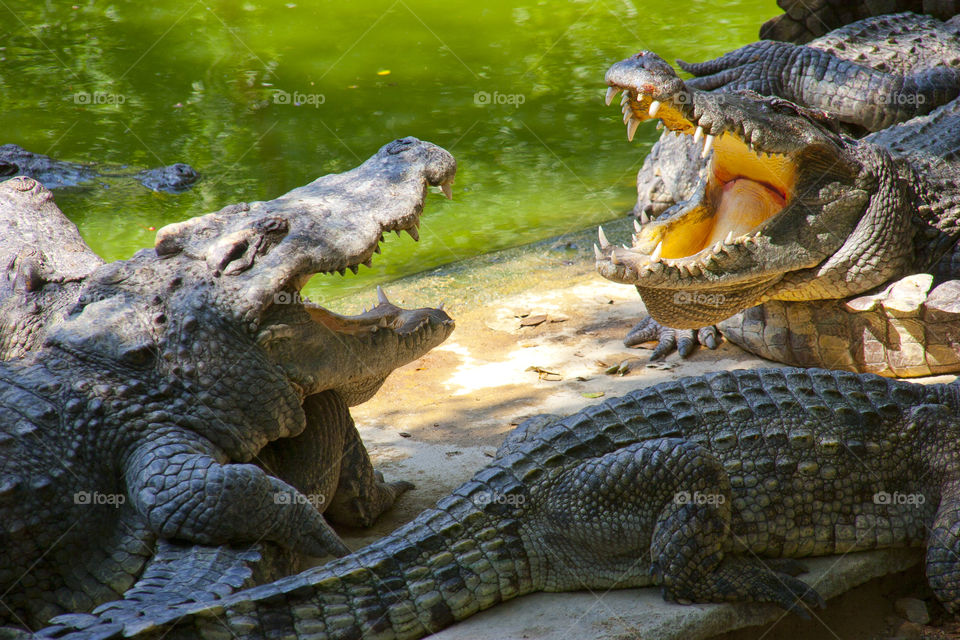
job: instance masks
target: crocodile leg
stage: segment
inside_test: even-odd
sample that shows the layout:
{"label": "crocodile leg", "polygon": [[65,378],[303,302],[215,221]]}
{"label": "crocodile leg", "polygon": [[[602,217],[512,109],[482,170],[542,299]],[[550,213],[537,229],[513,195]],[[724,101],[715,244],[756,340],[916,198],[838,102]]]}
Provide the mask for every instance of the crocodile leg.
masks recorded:
{"label": "crocodile leg", "polygon": [[329,391],[307,397],[303,405],[307,420],[306,430],[298,436],[275,441],[263,449],[258,456],[260,462],[268,468],[271,474],[282,478],[308,497],[313,504],[334,522],[354,527],[369,527],[393,504],[400,495],[414,486],[407,482],[386,483],[378,472],[374,471],[346,404],[336,391]]}
{"label": "crocodile leg", "polygon": [[661,325],[648,315],[631,329],[623,341],[626,346],[631,347],[652,340],[656,340],[657,344],[650,358],[651,361],[662,359],[676,349],[682,359],[692,354],[698,345],[705,346],[710,349],[716,349],[719,342],[719,333],[715,325],[710,325],[697,329],[676,329]]}
{"label": "crocodile leg", "polygon": [[267,475],[261,468],[248,464],[226,464],[212,447],[186,432],[168,430],[142,444],[129,456],[125,468],[126,483],[133,503],[155,532],[163,538],[213,545],[234,542],[272,541],[304,554],[319,557],[329,554],[343,555],[349,552],[307,497],[282,480]]}

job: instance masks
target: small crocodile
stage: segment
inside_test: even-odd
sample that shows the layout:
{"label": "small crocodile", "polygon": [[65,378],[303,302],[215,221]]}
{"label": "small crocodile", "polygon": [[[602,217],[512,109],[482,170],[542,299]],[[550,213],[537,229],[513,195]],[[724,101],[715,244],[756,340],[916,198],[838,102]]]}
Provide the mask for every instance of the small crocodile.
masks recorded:
{"label": "small crocodile", "polygon": [[[960,370],[960,310],[955,303],[960,286],[960,161],[960,22],[903,14],[854,23],[807,46],[769,41],[754,43],[711,62],[682,65],[700,77],[684,81],[658,56],[646,51],[614,65],[607,71],[608,103],[620,90],[629,139],[642,121],[658,119],[667,131],[640,177],[659,174],[657,186],[642,194],[632,248],[615,248],[601,237],[597,268],[607,278],[636,286],[653,320],[637,325],[626,340],[629,345],[665,335],[660,326],[688,330],[682,356],[692,349],[694,331],[718,322],[725,337],[760,356],[794,365],[831,367],[894,376],[919,376]],[[858,60],[879,41],[885,43],[884,55],[874,55],[871,67],[839,57],[839,51]],[[908,63],[895,54],[909,46],[919,47]],[[709,328],[698,333],[711,347],[717,338]],[[664,342],[654,355],[661,356],[670,345]]]}
{"label": "small crocodile", "polygon": [[898,546],[926,546],[926,576],[933,591],[950,612],[960,612],[960,457],[960,386],[923,385],[866,374],[790,368],[729,371],[657,384],[590,407],[565,418],[539,416],[512,431],[487,467],[409,524],[349,556],[263,586],[200,602],[107,618],[90,615],[65,616],[38,636],[83,640],[127,637],[176,640],[190,638],[417,639],[506,600],[534,592],[658,586],[667,600],[683,603],[766,601],[800,614],[824,604],[814,589],[795,576],[804,570],[796,558]]}
{"label": "small crocodile", "polygon": [[392,142],[354,170],[325,176],[270,201],[238,204],[159,229],[155,246],[125,260],[103,264],[55,205],[50,192],[31,178],[17,177],[0,185],[0,308],[10,312],[0,328],[0,556],[0,623],[34,630],[59,613],[91,611],[96,605],[136,593],[152,602],[187,601],[289,573],[304,558],[349,553],[325,519],[353,526],[368,526],[412,484],[385,481],[372,467],[348,409],[374,395],[392,370],[423,355],[450,335],[454,321],[441,309],[404,310],[390,303],[380,289],[376,306],[355,317],[334,314],[299,294],[313,274],[344,272],[369,264],[387,232],[407,232],[415,239],[429,184],[448,192],[457,164],[447,151],[412,137]]}
{"label": "small crocodile", "polygon": [[132,173],[103,173],[92,165],[56,160],[46,155],[30,152],[15,144],[0,145],[0,181],[19,175],[31,177],[50,189],[78,186],[102,176],[111,177],[131,177],[150,190],[175,193],[187,190],[200,178],[199,173],[188,164],[179,163]]}

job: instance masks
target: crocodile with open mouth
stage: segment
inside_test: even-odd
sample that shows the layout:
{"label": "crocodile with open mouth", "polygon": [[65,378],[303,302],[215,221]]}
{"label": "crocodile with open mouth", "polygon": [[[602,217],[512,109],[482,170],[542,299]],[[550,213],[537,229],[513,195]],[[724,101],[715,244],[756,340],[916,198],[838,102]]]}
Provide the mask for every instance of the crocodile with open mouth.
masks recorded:
{"label": "crocodile with open mouth", "polygon": [[386,481],[373,469],[348,410],[373,395],[393,369],[418,358],[450,335],[454,321],[441,309],[404,310],[390,303],[381,290],[375,307],[357,316],[337,315],[299,294],[313,274],[350,271],[369,263],[388,231],[416,236],[429,184],[449,193],[457,164],[446,150],[411,137],[389,143],[355,170],[325,176],[270,201],[239,204],[159,229],[154,248],[143,249],[129,259],[104,264],[54,204],[50,192],[30,177],[16,177],[0,185],[0,268],[0,308],[12,311],[2,326],[4,359],[0,368],[0,623],[35,629],[57,614],[88,611],[127,592],[138,610],[161,601],[168,605],[230,590],[295,570],[302,559],[350,552],[325,521],[367,527],[412,484]]}
{"label": "crocodile with open mouth", "polygon": [[[916,376],[960,370],[960,320],[957,241],[960,236],[960,99],[960,57],[954,67],[931,63],[920,55],[912,70],[881,71],[837,58],[832,51],[764,40],[710,62],[684,67],[702,76],[683,82],[666,62],[647,51],[613,65],[607,72],[607,103],[624,90],[622,105],[630,139],[642,121],[660,120],[666,141],[652,163],[670,186],[639,208],[632,248],[613,247],[601,233],[596,266],[604,277],[636,286],[653,320],[638,324],[625,341],[630,344],[657,337],[660,325],[693,331],[718,322],[726,338],[759,355],[788,364],[829,367],[897,376]],[[899,15],[846,26],[844,39],[834,34],[829,43],[847,41],[854,52],[883,35],[913,33],[919,20],[927,31],[951,33],[960,53],[959,27],[927,17]]]}

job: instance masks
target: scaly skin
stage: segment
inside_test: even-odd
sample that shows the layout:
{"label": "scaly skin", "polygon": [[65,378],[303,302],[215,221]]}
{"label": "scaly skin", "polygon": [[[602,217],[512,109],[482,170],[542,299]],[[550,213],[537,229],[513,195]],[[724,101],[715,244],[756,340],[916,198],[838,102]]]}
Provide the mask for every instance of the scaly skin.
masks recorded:
{"label": "scaly skin", "polygon": [[[653,107],[666,128],[698,150],[706,148],[693,137],[720,140],[703,162],[685,147],[661,147],[657,156],[669,163],[646,165],[640,177],[659,170],[660,181],[645,194],[658,199],[656,207],[638,204],[641,221],[631,251],[601,244],[597,269],[609,279],[636,285],[654,320],[664,326],[689,330],[720,322],[749,307],[770,301],[810,302],[819,324],[775,324],[782,312],[753,312],[749,339],[741,329],[746,320],[735,318],[720,327],[728,338],[754,352],[792,364],[825,366],[903,376],[960,370],[960,350],[955,332],[927,331],[924,339],[910,339],[909,328],[882,309],[857,310],[831,302],[873,292],[914,274],[944,272],[940,260],[952,263],[958,237],[957,151],[960,147],[960,74],[947,67],[926,68],[908,77],[859,67],[811,47],[761,42],[692,69],[696,72],[716,74],[684,82],[656,55],[647,52],[613,65],[606,76],[612,91],[625,89],[624,109],[632,132]],[[754,181],[754,191],[776,193],[765,197],[775,210],[748,223],[734,220],[725,239],[719,221],[705,248],[681,249],[673,239],[703,220],[720,220],[722,215],[750,215],[753,200],[725,206],[727,187],[743,184],[742,176]],[[840,132],[842,126],[885,127],[858,140]],[[657,327],[646,323],[627,337],[628,344],[655,337]],[[841,358],[828,336],[850,336],[854,343]],[[751,89],[782,93],[811,105],[807,108],[783,99],[762,97]],[[831,91],[840,76],[853,87],[869,86],[878,98],[862,87],[859,92]],[[920,314],[944,314],[940,297],[934,297]],[[738,157],[755,156],[753,169],[745,169]],[[907,352],[902,343],[921,344],[921,353]],[[848,32],[869,32],[869,25],[850,25]],[[886,31],[896,31],[903,16],[895,16]],[[686,197],[672,208],[661,210],[674,197]],[[926,115],[914,116],[941,102],[945,104]],[[818,84],[811,69],[828,76]],[[675,166],[684,166],[679,177],[669,172]],[[894,98],[908,94],[917,99],[912,102]],[[871,327],[871,336],[861,337],[863,326]],[[655,247],[663,241],[662,257]]]}
{"label": "scaly skin", "polygon": [[218,600],[132,616],[108,623],[93,616],[69,616],[41,636],[73,639],[125,637],[146,638],[419,638],[507,599],[532,592],[660,586],[667,599],[683,602],[768,601],[798,613],[823,602],[809,586],[785,572],[799,568],[787,559],[887,547],[927,545],[927,576],[935,594],[952,612],[960,608],[960,540],[949,532],[959,525],[956,443],[960,435],[958,387],[925,386],[873,376],[821,370],[784,369],[722,372],[655,385],[588,408],[567,418],[545,417],[530,420],[508,436],[490,465],[408,525],[354,554],[318,568]]}
{"label": "scaly skin", "polygon": [[[429,143],[410,138],[391,142],[357,169],[324,177],[271,201],[240,204],[160,229],[155,248],[141,250],[130,259],[103,265],[84,244],[41,185],[26,177],[0,184],[0,219],[21,229],[11,251],[29,248],[31,254],[10,261],[0,302],[5,308],[36,307],[43,324],[16,319],[3,330],[26,334],[4,339],[7,358],[0,366],[0,622],[35,629],[57,613],[88,611],[131,590],[137,612],[173,597],[188,602],[248,585],[254,570],[263,578],[295,566],[300,559],[349,552],[324,519],[355,526],[368,526],[412,484],[385,482],[372,468],[347,408],[370,397],[393,369],[419,357],[450,335],[454,322],[440,309],[401,310],[381,296],[374,309],[352,318],[335,314],[299,296],[300,289],[314,273],[353,270],[371,259],[384,233],[406,231],[415,236],[428,185],[448,187],[457,168],[451,154]],[[174,573],[197,593],[184,593],[162,579]],[[40,231],[47,227],[58,231],[45,238]],[[250,567],[264,553],[263,567]]]}
{"label": "scaly skin", "polygon": [[133,173],[102,173],[94,166],[56,160],[48,156],[28,151],[14,144],[0,145],[0,182],[15,176],[23,176],[32,177],[49,189],[75,187],[94,180],[100,176],[123,177],[131,177],[151,190],[175,193],[189,189],[199,178],[198,172],[187,164],[179,163]]}

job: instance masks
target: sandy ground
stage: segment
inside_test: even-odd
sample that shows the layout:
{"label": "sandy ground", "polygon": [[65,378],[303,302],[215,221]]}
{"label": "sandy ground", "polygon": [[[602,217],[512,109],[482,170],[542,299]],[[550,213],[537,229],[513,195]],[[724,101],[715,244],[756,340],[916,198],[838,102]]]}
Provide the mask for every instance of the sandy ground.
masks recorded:
{"label": "sandy ground", "polygon": [[[716,370],[778,366],[724,342],[715,350],[700,349],[683,361],[675,353],[662,362],[649,364],[650,349],[623,347],[621,339],[645,311],[634,288],[609,282],[594,273],[592,253],[593,231],[564,236],[554,241],[476,258],[386,286],[391,300],[405,307],[432,306],[442,300],[458,325],[451,338],[426,356],[395,371],[374,398],[352,411],[375,465],[390,479],[405,479],[417,484],[371,531],[341,531],[349,546],[356,549],[415,517],[487,464],[506,433],[525,418],[542,413],[567,414],[645,385]],[[859,599],[855,610],[882,621],[892,608],[881,599],[867,610]],[[631,228],[625,220],[604,227],[612,242],[626,242]],[[628,360],[632,367],[625,375],[607,374],[607,369]],[[349,301],[337,311],[357,312],[368,300]],[[794,636],[774,633],[766,638]]]}

